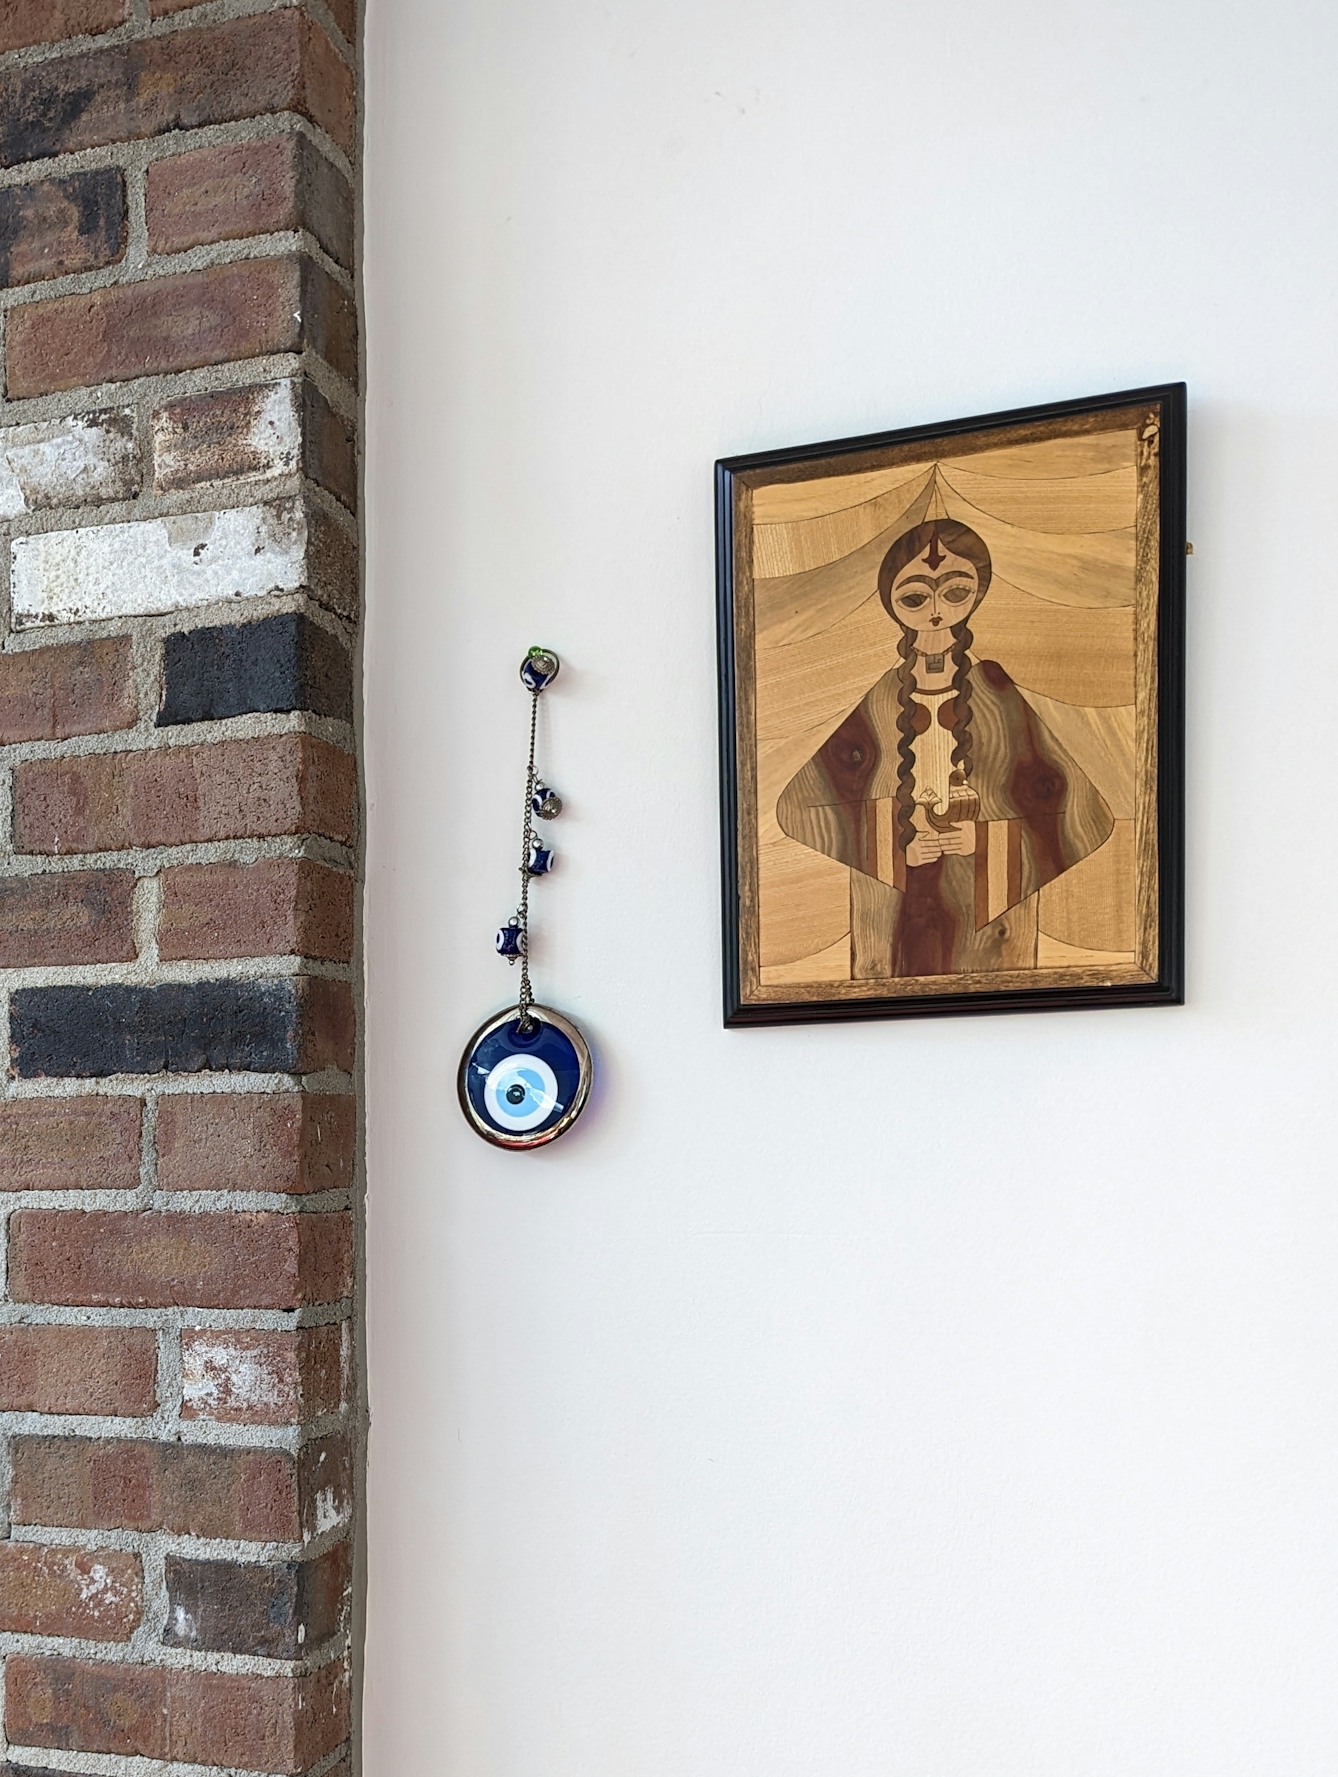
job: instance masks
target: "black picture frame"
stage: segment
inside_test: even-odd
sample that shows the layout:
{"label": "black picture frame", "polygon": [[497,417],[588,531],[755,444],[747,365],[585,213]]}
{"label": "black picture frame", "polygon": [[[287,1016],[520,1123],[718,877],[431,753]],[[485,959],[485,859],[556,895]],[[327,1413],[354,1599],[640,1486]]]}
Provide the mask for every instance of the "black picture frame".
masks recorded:
{"label": "black picture frame", "polygon": [[[730,1028],[853,1019],[970,1015],[1133,1006],[1170,1006],[1184,1004],[1185,617],[1187,388],[1182,381],[807,445],[722,458],[715,464],[715,501],[719,684],[723,995],[724,1024]],[[1036,425],[1138,405],[1161,409],[1158,483],[1160,530],[1156,634],[1157,688],[1156,796],[1158,943],[1156,971],[1149,980],[970,992],[957,991],[846,1000],[773,999],[760,1003],[745,1001],[741,972],[739,704],[736,589],[739,560],[736,515],[741,477],[841,457],[854,461],[891,446]]]}

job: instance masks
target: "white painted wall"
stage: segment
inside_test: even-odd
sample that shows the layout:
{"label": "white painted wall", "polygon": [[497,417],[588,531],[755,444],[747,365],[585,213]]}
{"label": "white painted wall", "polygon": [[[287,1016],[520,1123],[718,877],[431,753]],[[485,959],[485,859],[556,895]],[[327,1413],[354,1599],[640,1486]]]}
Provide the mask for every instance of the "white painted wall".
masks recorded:
{"label": "white painted wall", "polygon": [[[380,1777],[1036,1777],[1331,1777],[1338,1762],[1338,1220],[1333,1152],[1335,551],[1336,19],[1320,2],[685,0],[371,0],[368,47],[369,599],[367,638],[371,1451],[366,1770]],[[711,479],[713,457],[1185,376],[1191,389],[1189,1008],[727,1033],[720,1028]],[[515,663],[539,639],[567,661],[546,709],[546,762],[565,796],[562,873],[539,892],[538,980],[598,1041],[602,1088],[577,1133],[536,1157],[495,1153],[465,1129],[452,1082],[463,1039],[515,987],[490,938],[511,905],[525,706]]]}

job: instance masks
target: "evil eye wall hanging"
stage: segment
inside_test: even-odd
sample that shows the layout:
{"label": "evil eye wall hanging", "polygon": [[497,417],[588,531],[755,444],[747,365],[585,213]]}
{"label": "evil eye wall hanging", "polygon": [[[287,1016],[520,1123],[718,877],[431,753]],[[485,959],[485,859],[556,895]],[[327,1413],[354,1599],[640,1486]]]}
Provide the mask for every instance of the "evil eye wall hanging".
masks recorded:
{"label": "evil eye wall hanging", "polygon": [[534,830],[534,820],[550,821],[560,814],[563,802],[538,776],[535,763],[538,697],[557,676],[561,663],[551,650],[531,648],[520,666],[520,678],[531,696],[529,748],[521,848],[521,892],[518,910],[496,933],[496,950],[511,964],[520,963],[520,990],[517,1004],[485,1021],[466,1046],[458,1074],[458,1092],[463,1113],[478,1135],[498,1146],[514,1149],[536,1148],[554,1140],[572,1126],[588,1099],[594,1069],[588,1045],[576,1025],[563,1015],[534,1001],[529,974],[528,939],[529,885],[554,868],[555,852]]}

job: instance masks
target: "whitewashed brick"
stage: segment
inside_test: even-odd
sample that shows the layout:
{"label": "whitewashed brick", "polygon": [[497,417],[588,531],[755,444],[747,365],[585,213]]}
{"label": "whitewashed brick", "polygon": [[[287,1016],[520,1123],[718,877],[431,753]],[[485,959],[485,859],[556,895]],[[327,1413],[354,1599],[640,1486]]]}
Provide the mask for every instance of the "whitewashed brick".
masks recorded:
{"label": "whitewashed brick", "polygon": [[53,532],[16,538],[12,545],[12,613],[17,628],[164,612],[238,598],[251,598],[307,588],[333,608],[350,613],[357,607],[352,545],[327,518],[308,511],[300,500],[292,499],[244,508]]}
{"label": "whitewashed brick", "polygon": [[156,409],[152,419],[155,485],[168,491],[207,482],[242,478],[269,479],[293,473],[301,463],[302,433],[299,384],[291,379],[276,383],[183,398]]}
{"label": "whitewashed brick", "polygon": [[29,512],[69,506],[82,506],[132,498],[140,491],[140,475],[134,435],[134,416],[129,410],[119,409],[0,429],[0,518],[13,518]]}

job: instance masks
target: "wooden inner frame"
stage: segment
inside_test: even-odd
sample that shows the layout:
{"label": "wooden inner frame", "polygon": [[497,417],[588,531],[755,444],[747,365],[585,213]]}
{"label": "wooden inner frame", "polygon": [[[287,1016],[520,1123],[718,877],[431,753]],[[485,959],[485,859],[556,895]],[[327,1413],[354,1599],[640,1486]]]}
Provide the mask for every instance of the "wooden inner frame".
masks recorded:
{"label": "wooden inner frame", "polygon": [[[733,803],[734,827],[725,837],[727,1022],[764,1022],[823,1017],[1181,1000],[1180,898],[1179,698],[1167,717],[1160,678],[1167,665],[1179,676],[1183,589],[1183,385],[1172,386],[1009,416],[721,464],[722,745],[725,750],[725,820]],[[1134,961],[952,974],[766,984],[762,978],[760,938],[757,641],[753,510],[758,489],[923,464],[936,456],[951,460],[1023,445],[1132,429],[1137,440],[1134,542]],[[1168,874],[1162,849],[1169,843],[1175,855]]]}

